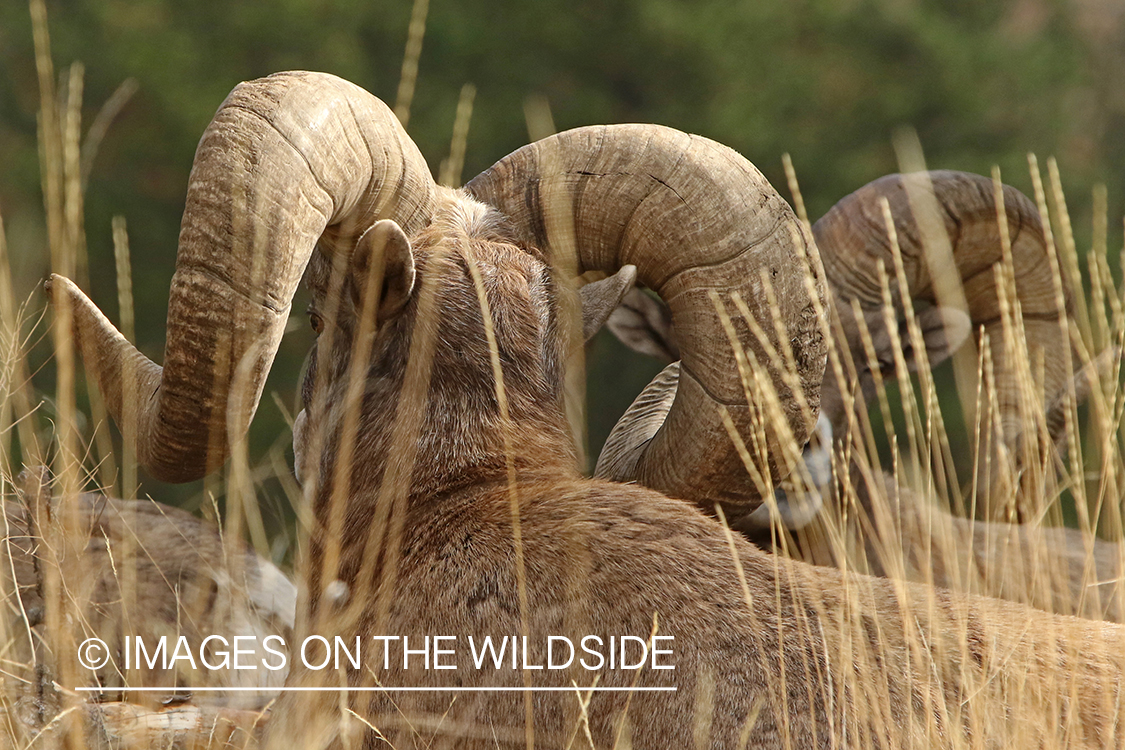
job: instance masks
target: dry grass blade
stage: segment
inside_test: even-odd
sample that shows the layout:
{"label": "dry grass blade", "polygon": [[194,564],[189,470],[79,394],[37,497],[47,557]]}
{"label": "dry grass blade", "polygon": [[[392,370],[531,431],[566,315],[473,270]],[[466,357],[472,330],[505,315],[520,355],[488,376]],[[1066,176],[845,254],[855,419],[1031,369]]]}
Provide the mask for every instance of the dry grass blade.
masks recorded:
{"label": "dry grass blade", "polygon": [[[941,217],[942,213],[926,170],[926,163],[920,140],[915,130],[902,130],[895,134],[894,145],[900,169],[903,173],[918,173],[906,182],[909,203],[913,216],[919,227],[925,259],[935,285],[934,294],[937,304],[964,312],[969,308],[959,278],[943,270],[953,267],[952,248]],[[970,423],[975,419],[973,395],[977,390],[976,352],[971,342],[953,354],[953,365],[956,390],[966,422]]]}
{"label": "dry grass blade", "polygon": [[535,142],[553,135],[557,132],[549,101],[545,95],[531,95],[524,99],[523,105],[524,115],[530,142]]}
{"label": "dry grass blade", "polygon": [[1048,174],[1051,188],[1050,195],[1054,209],[1052,216],[1059,224],[1061,237],[1063,241],[1061,259],[1064,270],[1064,277],[1070,286],[1077,306],[1075,322],[1082,334],[1082,339],[1088,350],[1094,346],[1090,328],[1090,317],[1078,262],[1078,254],[1070,216],[1063,190],[1058,164],[1056,158],[1051,156],[1048,160]]}
{"label": "dry grass blade", "polygon": [[105,136],[113,122],[136,92],[139,86],[136,79],[130,78],[122,82],[110,97],[99,110],[88,131],[81,150],[81,189],[85,192],[98,150]]}
{"label": "dry grass blade", "polygon": [[[124,217],[114,217],[112,224],[121,330],[126,339],[135,342],[134,315],[131,263],[126,225]],[[122,432],[121,474],[119,488],[123,498],[132,498],[136,496],[137,488],[137,460],[134,446],[136,431],[136,406],[130,401],[123,404],[122,418],[119,426]],[[122,377],[127,383],[134,377],[131,360],[125,366]]]}
{"label": "dry grass blade", "polygon": [[419,63],[428,14],[429,0],[414,0],[408,32],[407,40],[394,109],[395,114],[404,128],[408,125],[417,80]]}
{"label": "dry grass blade", "polygon": [[[75,625],[65,614],[69,607],[63,581],[68,567],[74,569],[75,561],[62,554],[71,541],[79,536],[76,504],[65,500],[77,498],[81,484],[81,456],[76,429],[75,390],[75,361],[71,336],[71,311],[67,300],[59,299],[56,311],[53,339],[57,377],[55,401],[57,410],[55,429],[56,449],[55,461],[59,492],[64,501],[58,514],[46,519],[40,531],[44,537],[47,564],[43,568],[42,585],[45,603],[45,626],[52,648],[48,667],[62,685],[77,685]],[[42,165],[52,269],[72,275],[77,266],[75,236],[81,229],[79,207],[67,202],[80,198],[80,188],[75,196],[75,185],[67,185],[67,156],[75,156],[78,96],[71,99],[69,139],[64,139],[64,129],[57,111],[45,7],[42,0],[32,0],[31,6],[41,98],[40,124]],[[78,747],[82,736],[76,728],[69,732],[69,740]],[[72,695],[65,699],[68,707],[77,706]],[[69,169],[75,183],[79,183],[77,172]]]}
{"label": "dry grass blade", "polygon": [[788,185],[793,201],[795,210],[799,219],[807,226],[811,227],[805,206],[804,200],[799,187],[796,174],[791,157],[787,152],[782,157],[783,165]]}
{"label": "dry grass blade", "polygon": [[449,157],[441,164],[439,183],[450,187],[456,187],[460,186],[474,99],[476,94],[476,87],[467,82],[461,90],[456,111]]}
{"label": "dry grass blade", "polygon": [[[497,343],[493,319],[479,266],[473,258],[466,253],[465,260],[476,291],[481,311],[494,381],[503,437],[512,535],[519,606],[519,615],[521,635],[526,641],[530,636],[528,591],[527,593],[525,556],[521,525],[520,495],[513,458],[514,451],[512,427],[499,350]],[[528,750],[534,748],[534,724],[531,673],[525,670],[523,674],[524,686],[530,690],[524,696],[525,715],[525,739]]]}
{"label": "dry grass blade", "polygon": [[[564,407],[580,467],[588,468],[587,442],[585,353],[582,325],[581,303],[576,288],[579,267],[577,237],[570,197],[565,186],[560,184],[540,196],[541,204],[548,209],[544,212],[545,228],[552,267],[560,283],[559,296],[562,336],[565,343],[565,365]],[[552,147],[539,150],[543,173],[553,172],[561,158]]]}
{"label": "dry grass blade", "polygon": [[[15,424],[20,444],[20,460],[29,465],[43,465],[44,456],[39,437],[38,418],[32,384],[26,357],[27,348],[21,334],[24,327],[25,315],[23,306],[17,306],[11,279],[11,270],[3,219],[0,215],[0,337],[3,389],[0,393],[0,407],[4,410],[2,438],[3,442],[3,457],[6,462],[13,454],[10,449],[11,425]],[[0,469],[12,476],[19,472],[5,466]]]}

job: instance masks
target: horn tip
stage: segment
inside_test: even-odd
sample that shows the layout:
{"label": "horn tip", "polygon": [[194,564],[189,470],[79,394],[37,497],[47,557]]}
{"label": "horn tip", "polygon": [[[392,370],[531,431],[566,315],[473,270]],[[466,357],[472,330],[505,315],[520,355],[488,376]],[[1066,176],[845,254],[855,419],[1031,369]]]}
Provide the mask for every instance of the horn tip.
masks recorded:
{"label": "horn tip", "polygon": [[47,296],[49,301],[54,305],[56,298],[56,289],[71,299],[84,302],[88,300],[85,294],[75,283],[65,276],[51,272],[43,282],[44,291]]}

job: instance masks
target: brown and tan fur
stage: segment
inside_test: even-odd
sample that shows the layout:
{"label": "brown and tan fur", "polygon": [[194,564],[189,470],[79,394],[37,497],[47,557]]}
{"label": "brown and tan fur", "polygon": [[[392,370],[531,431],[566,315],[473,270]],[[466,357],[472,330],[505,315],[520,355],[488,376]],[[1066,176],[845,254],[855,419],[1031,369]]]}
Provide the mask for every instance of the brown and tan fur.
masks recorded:
{"label": "brown and tan fur", "polygon": [[875,478],[884,485],[872,493],[862,478],[858,478],[857,504],[846,519],[840,514],[838,502],[828,503],[826,514],[794,534],[800,542],[792,551],[801,559],[817,565],[845,566],[854,570],[1024,603],[1039,609],[1120,623],[1125,615],[1120,592],[1124,550],[1121,544],[1103,540],[1071,528],[983,521],[956,516],[936,507],[920,492],[880,472]]}
{"label": "brown and tan fur", "polygon": [[[920,492],[880,472],[862,471],[848,445],[852,441],[860,409],[877,400],[873,367],[879,367],[883,380],[895,379],[894,348],[882,310],[860,310],[876,360],[872,365],[862,342],[859,323],[850,305],[838,303],[835,307],[840,319],[836,347],[855,364],[855,381],[846,375],[842,382],[828,370],[822,385],[822,412],[832,422],[836,471],[852,456],[846,485],[839,481],[819,489],[826,494],[848,493],[850,500],[827,503],[830,511],[801,533],[803,559],[821,564],[844,564],[837,554],[843,546],[826,541],[846,530],[864,557],[849,564],[877,575],[890,575],[963,591],[1005,598],[1056,612],[1120,621],[1125,614],[1125,602],[1113,593],[1125,567],[1124,546],[1072,529],[1047,527],[1040,523],[1013,524],[958,517],[936,506]],[[932,306],[917,313],[917,323],[927,344],[927,363],[932,367],[945,360],[962,343],[964,327],[956,322],[947,329],[943,325],[952,314]],[[1075,391],[1080,402],[1088,395],[1095,369],[1110,362],[1117,351],[1107,351],[1099,360],[1076,375]],[[916,370],[920,361],[907,344],[904,354],[908,369]],[[1057,447],[1065,443],[1066,433],[1050,435]],[[845,504],[853,506],[848,518],[841,512]],[[847,408],[848,396],[855,399],[854,411]],[[898,326],[905,336],[905,321]],[[1057,428],[1066,427],[1059,418]]]}
{"label": "brown and tan fur", "polygon": [[[10,637],[12,662],[38,668],[48,684],[52,678],[43,597],[47,566],[57,566],[61,584],[81,638],[98,637],[109,645],[112,657],[102,669],[84,674],[85,685],[103,687],[102,700],[119,696],[121,685],[169,687],[167,692],[139,694],[139,700],[153,704],[190,693],[190,687],[245,685],[281,687],[285,672],[191,669],[184,660],[165,670],[158,659],[154,668],[135,664],[125,670],[124,636],[141,637],[152,651],[161,637],[169,638],[169,653],[183,635],[196,655],[204,638],[214,633],[262,638],[270,634],[291,638],[297,589],[273,564],[257,556],[240,541],[226,546],[218,527],[180,509],[149,501],[112,499],[98,493],[82,493],[73,501],[80,533],[61,550],[49,551],[49,524],[58,522],[63,503],[52,499],[45,469],[23,473],[18,499],[4,502],[4,531],[0,553],[0,576],[7,594],[4,630]],[[264,705],[270,697],[243,693],[222,697],[235,705]],[[43,693],[35,679],[28,679],[27,693]],[[196,702],[211,703],[217,694],[199,693]]]}
{"label": "brown and tan fur", "polygon": [[[457,670],[384,669],[381,662],[339,672],[294,669],[292,686],[554,686],[675,687],[677,692],[600,692],[584,708],[579,692],[285,694],[275,709],[267,741],[273,747],[668,747],[1002,746],[1023,736],[1073,746],[1122,745],[1116,726],[1125,666],[1125,632],[1116,627],[1044,614],[1017,605],[817,568],[761,552],[691,505],[651,490],[581,478],[562,416],[561,374],[564,345],[554,280],[538,254],[513,247],[496,215],[454,193],[443,194],[434,227],[411,242],[420,278],[400,315],[381,322],[373,338],[352,462],[342,474],[335,465],[346,414],[347,377],[361,288],[352,275],[344,284],[336,320],[327,322],[315,359],[306,388],[307,424],[296,440],[302,479],[310,485],[317,521],[306,562],[305,632],[363,638],[366,649],[373,635],[458,635]],[[540,646],[548,635],[674,635],[674,671],[473,670],[462,645],[465,638],[524,634]],[[486,290],[507,401],[507,416],[501,407],[470,262],[476,264]],[[331,310],[331,270],[314,262],[307,274],[318,311]],[[429,379],[417,378],[425,340],[428,325],[433,348]],[[315,457],[303,454],[322,430],[326,447]],[[349,484],[341,506],[332,489],[342,476]],[[419,314],[429,294],[435,294],[432,319]],[[413,445],[395,444],[395,435],[416,435]],[[339,539],[327,532],[342,523]]]}
{"label": "brown and tan fur", "polygon": [[[1024,603],[1049,611],[1120,622],[1125,616],[1125,604],[1115,592],[1125,569],[1125,547],[1072,529],[974,520],[956,516],[877,469],[862,472],[850,447],[860,414],[877,399],[875,368],[884,382],[895,380],[894,346],[882,309],[858,308],[834,298],[832,328],[844,375],[841,381],[830,363],[821,386],[821,415],[829,421],[834,443],[816,449],[827,454],[819,459],[833,466],[837,477],[806,490],[820,495],[815,505],[824,509],[809,525],[792,530],[798,543],[787,548],[790,554],[813,564],[835,566]],[[666,306],[636,289],[625,297],[624,305],[608,322],[612,332],[628,347],[669,362],[680,356]],[[947,359],[968,335],[967,320],[940,307],[925,307],[916,313],[916,321],[927,348],[927,362],[932,367]],[[1096,379],[1095,372],[1105,369],[1120,353],[1109,349],[1075,377],[1075,392],[1080,402]],[[770,545],[770,531],[738,520],[735,525],[766,546]],[[913,372],[919,360],[907,344],[903,352],[906,366]],[[1059,409],[1048,410],[1048,426],[1065,427]],[[862,329],[868,332],[875,362],[867,356]],[[840,466],[848,461],[852,457],[846,479],[842,480]],[[899,333],[905,336],[906,326],[900,310]],[[1056,442],[1066,439],[1064,434],[1051,436]]]}

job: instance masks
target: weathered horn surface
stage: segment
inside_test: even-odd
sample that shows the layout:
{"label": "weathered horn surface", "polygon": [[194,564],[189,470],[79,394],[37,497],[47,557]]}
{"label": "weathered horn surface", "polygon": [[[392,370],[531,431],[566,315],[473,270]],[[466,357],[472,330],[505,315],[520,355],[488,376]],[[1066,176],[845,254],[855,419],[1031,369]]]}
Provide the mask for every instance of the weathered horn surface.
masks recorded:
{"label": "weathered horn surface", "polygon": [[429,223],[436,187],[422,156],[388,108],[368,92],[337,77],[322,73],[288,72],[241,84],[232,91],[201,138],[192,169],[170,297],[163,369],[133,348],[75,285],[60,277],[52,277],[52,293],[57,305],[62,294],[70,301],[77,344],[119,425],[124,403],[135,408],[138,459],[154,477],[173,482],[197,480],[225,462],[230,442],[241,437],[227,430],[245,431],[255,410],[287,320],[292,297],[314,248],[326,253],[350,252],[363,231],[380,219],[394,219],[409,234]]}
{"label": "weathered horn surface", "polygon": [[[812,227],[825,270],[837,302],[856,299],[865,307],[882,306],[877,264],[881,260],[893,280],[893,257],[880,199],[887,198],[893,218],[911,296],[936,303],[934,277],[938,274],[955,274],[962,284],[975,331],[983,326],[989,337],[1004,441],[1012,452],[1023,431],[1019,402],[1019,382],[1006,354],[1001,312],[993,267],[1002,261],[1002,244],[991,178],[956,171],[934,171],[927,173],[952,250],[953,268],[935,267],[936,259],[926,257],[919,224],[912,211],[906,180],[925,181],[927,174],[890,175],[872,182],[842,199]],[[1055,296],[1054,266],[1049,259],[1041,218],[1033,202],[1015,188],[1004,185],[1003,200],[1011,242],[1016,291],[1021,308],[1032,375],[1038,377],[1042,360],[1042,382],[1036,384],[1048,397],[1059,392],[1071,374],[1067,371],[1066,352],[1061,345],[1060,313]],[[1074,307],[1067,283],[1063,283],[1065,314],[1070,315]]]}
{"label": "weathered horn surface", "polygon": [[[564,270],[614,272],[625,263],[638,266],[638,280],[668,302],[682,346],[681,377],[676,399],[660,429],[620,463],[620,479],[634,479],[671,495],[696,500],[711,508],[716,500],[743,506],[760,504],[761,490],[747,473],[721,417],[723,406],[744,440],[765,431],[767,456],[754,455],[777,478],[784,473],[777,435],[768,415],[754,424],[754,404],[749,406],[732,345],[711,294],[717,293],[732,320],[739,345],[763,366],[778,390],[785,419],[798,445],[804,442],[815,419],[827,351],[805,283],[806,255],[813,242],[787,205],[753,166],[732,150],[707,139],[654,125],[616,125],[580,128],[545,139],[513,152],[467,185],[472,194],[508,215],[525,242],[545,250]],[[777,348],[774,314],[784,322],[795,361],[792,365],[811,410],[804,412],[730,298],[738,293]],[[767,302],[764,279],[772,286],[778,306],[773,312]],[[825,296],[823,279],[815,278],[816,295]]]}

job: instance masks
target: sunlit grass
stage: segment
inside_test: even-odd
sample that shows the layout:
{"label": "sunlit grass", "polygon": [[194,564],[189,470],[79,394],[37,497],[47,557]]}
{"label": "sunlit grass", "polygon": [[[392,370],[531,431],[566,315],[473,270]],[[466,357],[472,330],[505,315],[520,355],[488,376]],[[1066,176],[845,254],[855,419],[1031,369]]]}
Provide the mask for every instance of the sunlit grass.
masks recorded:
{"label": "sunlit grass", "polygon": [[[983,454],[973,448],[996,417],[981,405],[997,403],[988,350],[958,357],[955,396],[969,420],[966,427],[950,428],[940,409],[942,389],[924,365],[915,383],[907,374],[903,344],[926,351],[908,303],[905,331],[891,313],[892,291],[906,283],[896,240],[893,266],[880,279],[899,372],[894,384],[877,377],[877,410],[862,408],[835,456],[836,494],[822,521],[793,539],[775,529],[778,547],[846,570],[942,584],[1092,618],[1125,613],[1125,511],[1122,415],[1125,411],[1117,361],[1098,361],[1099,354],[1125,342],[1125,285],[1109,273],[1106,196],[1095,190],[1094,230],[1083,272],[1055,160],[1049,161],[1047,187],[1033,159],[1030,174],[1041,213],[1048,218],[1057,296],[1067,283],[1079,302],[1071,326],[1059,330],[1060,346],[1098,379],[1081,411],[1071,395],[1060,403],[1066,459],[1053,452],[1034,362],[1020,347],[1024,336],[1011,267],[999,269],[1005,322],[1027,415],[1019,476],[1005,476],[1003,496],[984,498],[988,517],[1022,517],[1023,526],[989,525],[946,512],[975,504],[990,470],[978,464],[967,477],[956,466]],[[127,447],[116,457],[96,401],[86,430],[76,408],[77,372],[65,305],[55,307],[52,367],[58,390],[49,396],[33,390],[28,350],[46,331],[40,300],[27,307],[11,285],[8,256],[0,223],[0,486],[7,501],[21,468],[51,465],[57,514],[36,518],[36,529],[14,530],[7,515],[3,600],[9,615],[0,621],[0,736],[14,748],[56,744],[65,733],[74,748],[85,746],[85,697],[69,689],[84,683],[75,670],[75,648],[89,627],[79,589],[87,529],[74,511],[80,491],[99,489],[131,499],[137,491],[136,458]],[[1026,742],[1062,747],[1076,743],[1076,726],[1029,713],[1028,706],[1061,706],[1085,695],[1090,681],[1113,679],[1111,675],[1079,675],[1024,649],[987,655],[986,664],[973,666],[969,624],[933,590],[901,587],[893,603],[873,592],[869,578],[841,578],[841,590],[808,596],[802,615],[770,627],[799,629],[811,650],[781,664],[778,686],[789,668],[799,669],[839,700],[822,731],[829,744],[864,746],[940,745],[973,747],[971,739],[945,730],[962,724],[1009,745]],[[84,235],[82,223],[81,68],[70,69],[65,107],[59,108],[42,2],[34,2],[43,104],[41,140],[52,270],[81,276]],[[226,476],[208,483],[208,507],[225,500],[223,561],[236,578],[244,536],[264,555],[274,547],[256,501],[256,489],[267,477],[278,481],[309,532],[309,499],[295,482],[283,454],[284,435],[259,465],[252,463],[245,441],[235,445]],[[798,486],[818,492],[804,470],[776,386],[742,351],[737,358],[747,399],[759,410],[753,434],[740,434],[728,423],[749,472],[756,474],[766,452],[779,446]],[[44,623],[37,627],[13,587],[20,553],[12,547],[29,535],[42,538],[34,584],[42,588]],[[789,388],[803,399],[783,320],[754,333]],[[389,479],[372,532],[393,549],[399,542],[395,505],[407,492],[408,473]],[[114,224],[122,331],[132,337],[131,266],[124,222]],[[465,87],[443,182],[459,184],[473,92]],[[356,436],[365,357],[360,354],[343,410],[345,443]],[[345,518],[349,463],[341,460],[327,537],[338,541]],[[904,726],[894,719],[902,697],[893,681],[909,674],[924,704]],[[114,567],[122,593],[121,611],[138,618],[147,614],[137,600],[135,568]],[[736,311],[752,322],[745,300],[714,297],[715,307],[735,341],[730,316]],[[777,556],[776,579],[800,593],[806,573]],[[426,11],[420,0],[408,50],[415,71]],[[398,441],[408,469],[418,436],[404,417]],[[823,643],[813,615],[840,625],[841,642]],[[323,559],[322,583],[334,580],[340,549],[331,543]],[[842,377],[855,367],[843,352],[829,351],[828,368]],[[399,114],[405,122],[414,83],[405,64]],[[1074,509],[1078,527],[1060,543],[1054,527]],[[499,402],[505,403],[498,352],[488,329]],[[884,648],[896,651],[896,663],[914,665],[909,672],[887,674]],[[771,689],[766,708],[787,716],[784,691]],[[421,409],[429,372],[412,379],[415,409]],[[703,681],[696,699],[703,705],[713,702],[715,686]],[[127,547],[116,551],[118,560],[159,553]],[[835,341],[827,310],[817,310],[826,340]],[[797,171],[788,159],[785,168],[798,205]],[[1023,675],[1003,672],[1013,658],[1029,664]],[[871,642],[882,625],[906,635]],[[763,495],[773,495],[769,473],[756,475]],[[879,372],[869,332],[864,337],[873,373]],[[620,722],[619,746],[627,746],[628,722]],[[135,428],[125,410],[124,446]],[[811,403],[800,404],[809,422],[816,416]],[[426,357],[411,357],[412,366],[426,369]],[[1111,702],[1099,708],[1111,715],[1122,707]],[[1082,654],[1064,653],[1063,663],[1078,662]],[[885,440],[891,461],[883,460],[878,444]],[[519,529],[513,478],[513,527]],[[589,734],[589,725],[576,724],[573,735]],[[708,729],[702,722],[696,735],[705,744]],[[483,308],[487,306],[480,279],[474,274]],[[757,713],[746,717],[746,737],[754,725]],[[1120,745],[1120,737],[1106,736],[1105,747]],[[316,485],[315,462],[306,486]],[[521,612],[530,606],[521,590]]]}

